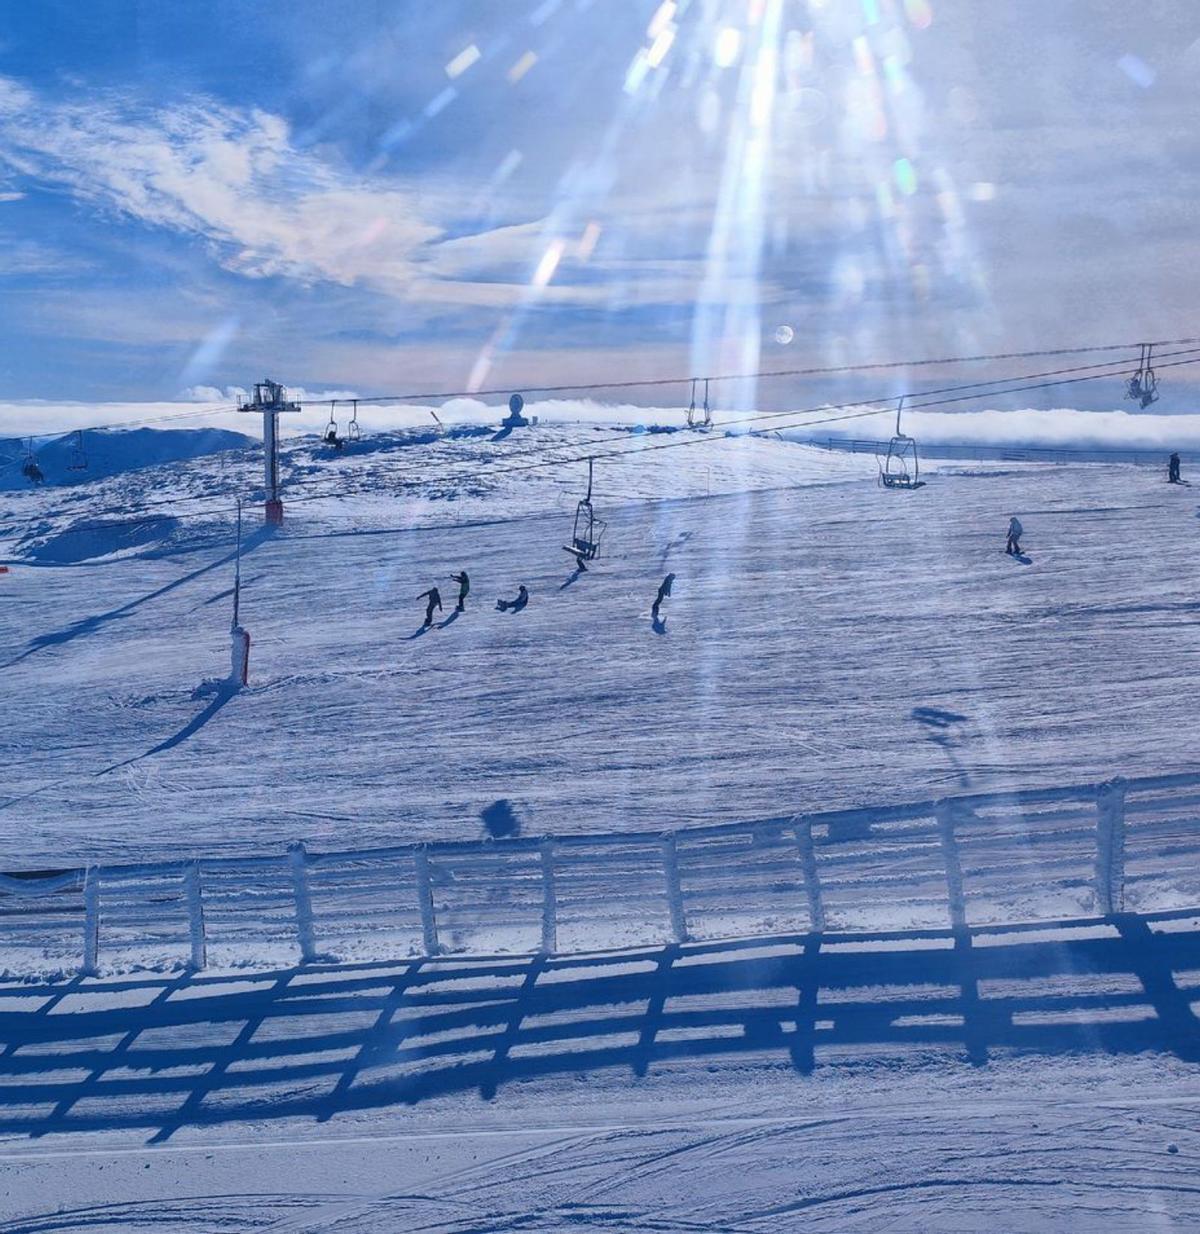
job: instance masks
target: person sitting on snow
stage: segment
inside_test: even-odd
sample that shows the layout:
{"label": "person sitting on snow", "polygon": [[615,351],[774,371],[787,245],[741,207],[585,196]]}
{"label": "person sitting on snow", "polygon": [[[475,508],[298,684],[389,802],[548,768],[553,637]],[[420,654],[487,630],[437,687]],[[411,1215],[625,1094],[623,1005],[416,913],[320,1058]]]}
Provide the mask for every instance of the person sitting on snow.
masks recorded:
{"label": "person sitting on snow", "polygon": [[522,610],[528,603],[529,594],[524,584],[520,584],[518,590],[518,595],[512,600],[497,599],[496,610],[517,612]]}
{"label": "person sitting on snow", "polygon": [[1008,555],[1021,556],[1019,539],[1023,532],[1023,527],[1019,519],[1014,515],[1010,519],[1005,550]]}

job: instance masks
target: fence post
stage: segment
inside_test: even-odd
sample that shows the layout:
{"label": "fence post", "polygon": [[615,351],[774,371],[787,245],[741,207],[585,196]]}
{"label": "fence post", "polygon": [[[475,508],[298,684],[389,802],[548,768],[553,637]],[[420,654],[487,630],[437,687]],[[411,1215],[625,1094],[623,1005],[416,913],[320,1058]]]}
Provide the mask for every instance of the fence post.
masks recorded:
{"label": "fence post", "polygon": [[826,924],[822,896],[813,840],[811,819],[804,816],[797,816],[794,829],[808,905],[811,932],[820,934],[826,930]]}
{"label": "fence post", "polygon": [[438,939],[428,854],[425,847],[421,846],[415,850],[414,856],[418,897],[422,923],[425,954],[429,956],[436,956],[440,950]]}
{"label": "fence post", "polygon": [[293,886],[297,935],[303,963],[312,962],[317,959],[312,905],[307,873],[307,853],[303,841],[296,841],[289,845],[287,852]]}
{"label": "fence post", "polygon": [[681,943],[689,940],[679,871],[675,833],[669,832],[663,835],[660,842],[666,894],[674,940]]}
{"label": "fence post", "polygon": [[1094,897],[1096,913],[1105,916],[1124,911],[1125,823],[1125,801],[1127,782],[1119,776],[1100,785],[1097,792],[1097,820]]}
{"label": "fence post", "polygon": [[955,932],[965,931],[968,927],[966,917],[964,887],[955,829],[956,814],[955,803],[949,799],[942,799],[935,804],[935,815],[946,876],[950,925]]}
{"label": "fence post", "polygon": [[547,836],[542,839],[540,846],[540,854],[543,889],[543,905],[541,929],[541,952],[552,956],[557,950],[556,923],[556,894],[554,860],[554,846],[552,837]]}
{"label": "fence post", "polygon": [[206,966],[206,933],[203,906],[200,861],[194,860],[184,865],[183,880],[188,913],[191,950],[190,967],[194,970],[203,970]]}
{"label": "fence post", "polygon": [[84,926],[82,974],[89,976],[97,975],[98,967],[100,916],[100,879],[98,867],[88,866],[85,872],[83,891],[84,907]]}

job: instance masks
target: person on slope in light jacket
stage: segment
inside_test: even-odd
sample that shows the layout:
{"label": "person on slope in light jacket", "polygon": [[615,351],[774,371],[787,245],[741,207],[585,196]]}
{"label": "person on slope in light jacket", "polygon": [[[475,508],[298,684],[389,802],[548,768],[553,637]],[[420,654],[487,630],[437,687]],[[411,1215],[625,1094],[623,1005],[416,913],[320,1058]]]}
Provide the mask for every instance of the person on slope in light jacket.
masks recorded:
{"label": "person on slope in light jacket", "polygon": [[1017,556],[1021,555],[1021,548],[1019,542],[1020,537],[1023,533],[1023,527],[1019,519],[1015,515],[1010,518],[1007,535],[1006,554]]}

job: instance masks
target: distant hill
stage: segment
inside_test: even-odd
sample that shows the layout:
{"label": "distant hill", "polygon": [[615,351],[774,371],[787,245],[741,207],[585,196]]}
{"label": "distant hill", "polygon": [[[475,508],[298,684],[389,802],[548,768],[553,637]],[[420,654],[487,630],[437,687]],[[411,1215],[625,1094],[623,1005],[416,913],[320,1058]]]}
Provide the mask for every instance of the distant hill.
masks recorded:
{"label": "distant hill", "polygon": [[[75,435],[50,439],[41,444],[35,439],[34,449],[37,463],[45,478],[44,483],[51,486],[75,485],[165,463],[183,461],[231,450],[242,450],[257,444],[254,439],[238,432],[214,428],[172,429],[139,428],[130,430],[90,430],[83,434],[82,455]],[[0,450],[0,491],[12,491],[31,487],[31,483],[22,472],[26,449],[10,439]]]}

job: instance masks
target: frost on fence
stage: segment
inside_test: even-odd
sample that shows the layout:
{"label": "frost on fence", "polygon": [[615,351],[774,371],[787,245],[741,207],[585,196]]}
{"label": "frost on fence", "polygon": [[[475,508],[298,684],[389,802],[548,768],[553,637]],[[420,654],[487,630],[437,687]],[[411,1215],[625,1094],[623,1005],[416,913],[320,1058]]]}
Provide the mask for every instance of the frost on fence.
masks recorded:
{"label": "frost on fence", "polygon": [[1200,774],[1064,789],[972,795],[932,802],[685,829],[660,835],[637,833],[435,844],[335,853],[311,853],[300,843],[272,856],[0,875],[0,970],[10,974],[241,965],[271,966],[325,960],[391,960],[450,952],[526,954],[599,951],[691,940],[830,931],[874,933],[955,929],[1200,905]]}
{"label": "frost on fence", "polygon": [[1097,796],[1096,858],[1095,863],[1095,912],[1104,915],[1121,912],[1124,906],[1125,852],[1125,781],[1115,779],[1100,786]]}
{"label": "frost on fence", "polygon": [[1200,904],[1200,788],[1193,784],[1144,787],[1131,780],[1126,786],[1125,800],[1123,905],[1126,911],[1147,912],[1176,909]]}
{"label": "frost on fence", "polygon": [[26,876],[0,875],[0,973],[13,975],[77,969],[81,965],[84,924],[84,870],[37,873]]}

